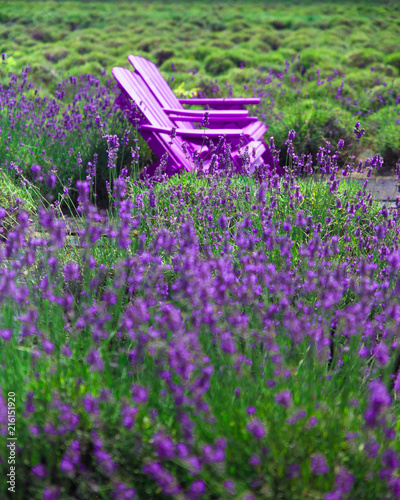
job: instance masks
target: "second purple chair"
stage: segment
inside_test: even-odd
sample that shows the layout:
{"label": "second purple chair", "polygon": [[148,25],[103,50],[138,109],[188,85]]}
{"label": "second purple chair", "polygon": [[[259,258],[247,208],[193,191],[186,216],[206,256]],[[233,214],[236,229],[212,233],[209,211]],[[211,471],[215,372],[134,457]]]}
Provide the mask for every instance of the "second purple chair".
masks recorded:
{"label": "second purple chair", "polygon": [[214,124],[219,128],[243,128],[251,136],[252,140],[261,140],[267,131],[267,126],[255,117],[250,117],[244,106],[249,105],[260,104],[261,98],[234,98],[206,99],[202,98],[182,99],[178,99],[154,63],[142,57],[129,54],[128,59],[136,71],[143,79],[153,94],[165,111],[176,124],[179,127],[194,128],[193,123],[187,122],[201,122],[205,111],[199,110],[184,109],[183,105],[202,105],[210,109],[209,116],[210,128],[213,128]]}
{"label": "second purple chair", "polygon": [[[175,137],[171,137],[171,130],[176,126],[162,107],[140,75],[123,68],[113,68],[112,73],[123,93],[117,103],[123,106],[123,99],[133,100],[140,112],[139,122],[141,134],[158,157],[162,157],[164,153],[168,152],[167,174],[171,175],[176,172],[193,170],[194,166],[182,143],[186,142],[187,150],[191,153],[203,144],[205,137],[216,140],[223,136],[229,141],[234,143],[231,159],[239,170],[243,161],[241,152],[238,147],[240,141],[244,142],[250,153],[254,152],[251,158],[253,166],[258,163],[266,164],[273,168],[274,163],[271,153],[262,141],[255,140],[250,126],[232,129],[228,128],[203,130],[194,128],[192,122],[188,122],[192,126],[188,128],[177,128]],[[243,118],[243,113],[233,110],[216,112],[216,117],[221,119],[225,114],[225,121],[228,114],[239,120]],[[204,166],[206,170],[209,166],[210,158],[204,158]],[[157,165],[153,165],[151,170],[155,170]]]}

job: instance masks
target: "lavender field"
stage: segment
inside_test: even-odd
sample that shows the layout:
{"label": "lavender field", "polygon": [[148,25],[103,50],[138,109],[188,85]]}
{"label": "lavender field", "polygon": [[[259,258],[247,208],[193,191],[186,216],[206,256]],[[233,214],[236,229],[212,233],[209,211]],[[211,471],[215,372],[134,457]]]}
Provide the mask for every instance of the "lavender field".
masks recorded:
{"label": "lavender field", "polygon": [[[203,172],[199,156],[192,157],[196,170],[168,179],[161,169],[150,179],[143,170],[156,159],[127,114],[112,105],[119,92],[108,72],[71,72],[50,89],[38,83],[29,65],[17,72],[5,71],[0,89],[0,498],[59,500],[116,499],[260,499],[389,500],[400,498],[400,402],[400,247],[400,192],[394,208],[376,202],[366,187],[385,166],[383,155],[373,151],[366,157],[369,131],[357,109],[349,113],[350,126],[337,136],[315,135],[314,150],[297,137],[308,130],[288,127],[285,137],[265,136],[276,161],[284,167],[285,175],[279,178],[274,167],[251,167],[251,153],[243,147],[244,172],[237,173],[225,152],[229,144],[208,145],[215,159],[213,172]],[[265,76],[272,94],[292,93],[295,58]],[[394,84],[390,112],[393,152],[400,92]],[[266,106],[250,111],[267,122],[276,110]],[[364,186],[353,179],[357,172],[367,173]],[[400,179],[400,161],[390,166]],[[253,94],[266,92],[262,84]],[[12,54],[3,55],[4,67]]]}

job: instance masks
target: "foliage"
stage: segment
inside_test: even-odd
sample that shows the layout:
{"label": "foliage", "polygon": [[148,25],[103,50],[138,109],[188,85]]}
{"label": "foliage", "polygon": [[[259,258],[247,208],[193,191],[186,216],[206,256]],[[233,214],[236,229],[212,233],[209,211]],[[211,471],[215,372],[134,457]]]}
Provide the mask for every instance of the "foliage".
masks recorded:
{"label": "foliage", "polygon": [[[398,34],[397,5],[368,2],[293,5],[262,2],[244,10],[239,3],[153,3],[73,3],[7,2],[0,11],[0,42],[6,55],[1,66],[0,109],[1,144],[0,229],[0,435],[6,440],[15,427],[16,500],[174,498],[301,499],[398,499],[400,488],[399,402],[400,388],[399,324],[400,198],[392,209],[376,202],[366,189],[372,176],[382,168],[384,152],[396,163],[398,148],[399,78],[390,47]],[[124,65],[128,52],[139,53],[163,65],[163,72],[177,93],[198,91],[214,97],[240,92],[261,96],[261,105],[250,110],[269,125],[270,149],[286,172],[281,178],[264,166],[245,164],[239,174],[218,149],[213,172],[204,172],[195,157],[191,159],[197,169],[168,179],[160,169],[149,179],[143,168],[156,160],[132,123],[112,105],[117,94],[114,82],[100,73],[104,65]],[[349,68],[350,61],[376,57],[375,50],[385,55],[373,68]],[[7,478],[11,450],[0,453],[0,474]],[[223,78],[217,73],[217,55],[230,53]],[[382,153],[357,161],[365,147]],[[363,185],[353,178],[356,172],[367,172]],[[304,62],[291,51],[305,47]],[[6,496],[9,483],[0,483],[0,497]],[[15,423],[11,415],[15,391]],[[325,59],[318,59],[318,42]]]}

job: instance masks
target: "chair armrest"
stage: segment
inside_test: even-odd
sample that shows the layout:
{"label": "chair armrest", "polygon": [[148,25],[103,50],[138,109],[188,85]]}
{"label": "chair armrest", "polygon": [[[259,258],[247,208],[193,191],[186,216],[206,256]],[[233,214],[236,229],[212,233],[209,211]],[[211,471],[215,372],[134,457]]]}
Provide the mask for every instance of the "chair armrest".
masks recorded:
{"label": "chair armrest", "polygon": [[262,98],[214,98],[216,99],[208,98],[193,98],[189,99],[177,99],[181,104],[194,105],[201,105],[208,106],[212,108],[218,110],[231,109],[242,109],[243,106],[260,104]]}
{"label": "chair armrest", "polygon": [[[246,125],[258,121],[258,117],[251,117],[247,116],[241,117],[228,117],[225,115],[221,116],[213,116],[209,118],[209,124],[211,125],[215,123],[237,122],[242,125]],[[171,114],[169,116],[170,120],[174,121],[174,122],[178,121],[193,122],[201,122],[204,115],[203,111],[200,116],[186,116]]]}
{"label": "chair armrest", "polygon": [[[191,138],[196,139],[205,137],[212,138],[219,138],[220,136],[224,136],[228,138],[240,138],[240,136],[250,136],[250,134],[243,131],[243,129],[207,129],[203,130],[189,129],[182,129],[176,128],[176,135],[180,137],[187,138]],[[169,128],[162,127],[150,125],[141,125],[140,129],[144,130],[151,131],[168,134],[169,136],[171,133],[171,129]]]}
{"label": "chair armrest", "polygon": [[[243,118],[248,116],[248,110],[212,110],[208,111],[210,120],[212,118],[234,119],[239,118]],[[207,111],[201,110],[194,110],[163,108],[167,114],[179,115],[183,117],[196,117],[201,121]]]}

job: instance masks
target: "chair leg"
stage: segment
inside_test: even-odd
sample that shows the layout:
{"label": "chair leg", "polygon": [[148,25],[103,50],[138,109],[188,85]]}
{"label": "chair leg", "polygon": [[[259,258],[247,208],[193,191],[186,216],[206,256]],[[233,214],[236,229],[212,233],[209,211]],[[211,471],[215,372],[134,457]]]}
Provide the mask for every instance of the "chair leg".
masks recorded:
{"label": "chair leg", "polygon": [[[147,169],[146,174],[150,176],[151,177],[153,176],[157,168],[160,164],[160,162],[159,160],[154,163],[148,166],[147,165]],[[143,181],[144,177],[144,173],[143,171],[140,175],[140,177]]]}
{"label": "chair leg", "polygon": [[284,174],[283,170],[278,161],[274,160],[273,156],[270,150],[268,148],[262,155],[261,157],[263,158],[264,162],[266,165],[270,165],[271,170],[273,169],[274,165],[276,166],[276,170],[278,175],[280,175],[280,176]]}

